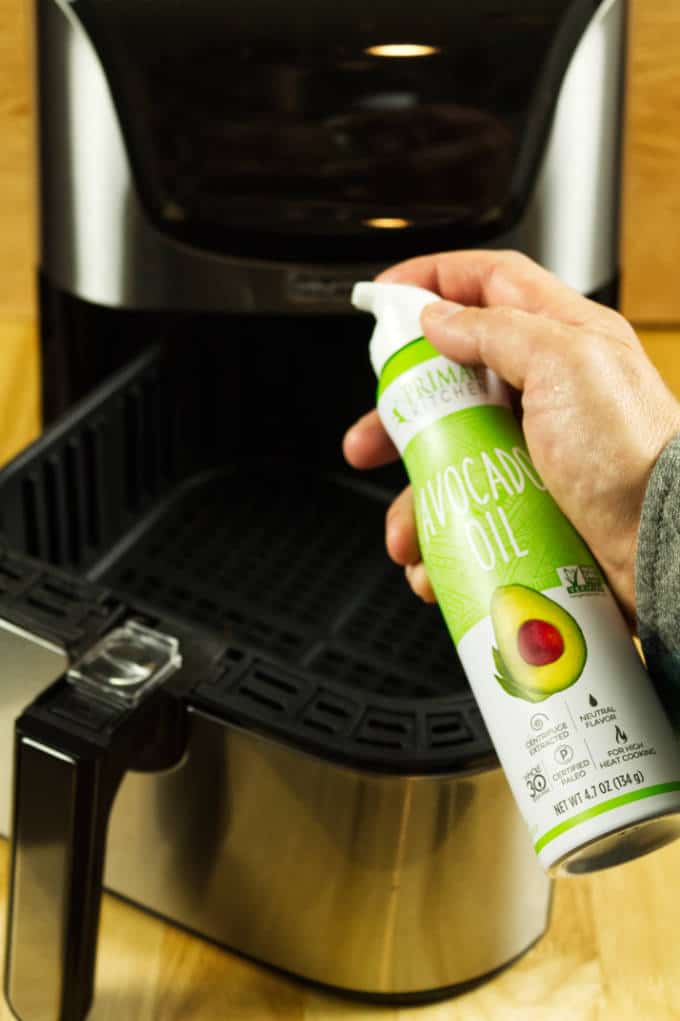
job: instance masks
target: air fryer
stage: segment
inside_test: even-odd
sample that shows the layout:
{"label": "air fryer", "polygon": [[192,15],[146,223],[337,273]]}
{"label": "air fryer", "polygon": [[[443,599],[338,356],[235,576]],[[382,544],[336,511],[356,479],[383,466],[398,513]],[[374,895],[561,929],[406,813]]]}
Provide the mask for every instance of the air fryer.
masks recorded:
{"label": "air fryer", "polygon": [[619,146],[624,9],[622,0],[430,3],[408,12],[383,3],[285,9],[266,0],[245,4],[37,0],[41,210],[41,327],[47,432],[0,474],[0,652],[6,671],[5,726],[16,723],[14,793],[0,800],[0,829],[13,835],[5,988],[17,1018],[81,1021],[92,1004],[100,898],[103,887],[228,948],[306,980],[369,999],[424,1002],[466,989],[514,961],[539,939],[548,924],[550,884],[538,865],[438,610],[418,604],[383,551],[383,513],[404,479],[398,466],[357,477],[341,460],[341,432],[375,397],[366,350],[370,326],[348,308],[350,284],[401,258],[440,248],[519,246],[585,293],[613,302],[616,294]]}

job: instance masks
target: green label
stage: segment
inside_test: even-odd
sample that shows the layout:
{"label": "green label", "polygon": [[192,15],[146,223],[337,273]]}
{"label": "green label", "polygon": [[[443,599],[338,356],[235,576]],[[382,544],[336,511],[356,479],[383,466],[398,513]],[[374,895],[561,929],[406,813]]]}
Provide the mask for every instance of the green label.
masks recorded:
{"label": "green label", "polygon": [[378,407],[383,421],[402,456],[411,480],[421,552],[451,634],[456,643],[474,625],[488,614],[491,594],[501,586],[522,585],[541,591],[569,582],[557,574],[562,565],[579,565],[571,581],[574,592],[587,592],[601,587],[601,578],[592,555],[548,493],[531,460],[520,427],[509,406],[506,388],[491,374],[480,368],[464,369],[442,358],[424,338],[409,345],[387,364],[380,382]]}
{"label": "green label", "polygon": [[519,584],[541,591],[560,584],[557,566],[576,563],[586,568],[596,566],[591,554],[550,496],[531,461],[519,426],[510,409],[490,406],[465,409],[433,423],[411,440],[403,456],[413,488],[418,533],[423,558],[453,638],[456,643],[466,631],[489,613],[490,594],[501,585]]}

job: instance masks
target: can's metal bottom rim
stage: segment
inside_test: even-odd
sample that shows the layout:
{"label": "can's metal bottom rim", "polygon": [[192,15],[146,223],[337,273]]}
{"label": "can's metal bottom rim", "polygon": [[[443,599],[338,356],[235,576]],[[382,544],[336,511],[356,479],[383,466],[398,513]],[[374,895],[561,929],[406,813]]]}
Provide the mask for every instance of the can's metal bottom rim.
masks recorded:
{"label": "can's metal bottom rim", "polygon": [[595,837],[575,850],[570,851],[548,868],[550,876],[557,877],[585,875],[620,865],[658,850],[680,838],[680,812],[673,810],[665,814],[641,820],[631,825]]}

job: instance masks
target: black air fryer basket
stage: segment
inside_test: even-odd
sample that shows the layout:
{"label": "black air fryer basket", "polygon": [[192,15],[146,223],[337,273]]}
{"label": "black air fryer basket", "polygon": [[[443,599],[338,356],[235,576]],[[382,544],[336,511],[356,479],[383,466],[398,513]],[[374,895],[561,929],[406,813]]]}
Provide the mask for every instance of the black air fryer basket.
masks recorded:
{"label": "black air fryer basket", "polygon": [[[42,630],[77,648],[79,637],[105,627],[107,601],[124,600],[217,634],[229,644],[223,672],[191,697],[224,717],[353,766],[421,773],[494,763],[489,739],[438,609],[420,604],[384,551],[384,513],[394,488],[346,471],[325,472],[295,456],[276,456],[277,436],[271,435],[272,457],[247,435],[240,398],[214,400],[215,368],[205,350],[191,357],[185,344],[173,352],[154,347],[81,402],[0,474],[0,615]],[[266,414],[258,427],[267,440]]]}

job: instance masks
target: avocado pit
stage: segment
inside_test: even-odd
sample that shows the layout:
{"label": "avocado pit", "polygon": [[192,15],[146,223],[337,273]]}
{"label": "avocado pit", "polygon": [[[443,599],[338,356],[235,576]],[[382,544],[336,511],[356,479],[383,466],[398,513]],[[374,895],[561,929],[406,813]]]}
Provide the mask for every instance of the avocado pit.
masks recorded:
{"label": "avocado pit", "polygon": [[543,666],[557,661],[563,655],[565,646],[563,637],[559,630],[552,624],[544,620],[536,619],[530,619],[523,622],[519,629],[517,640],[519,653],[524,661],[533,666]]}

